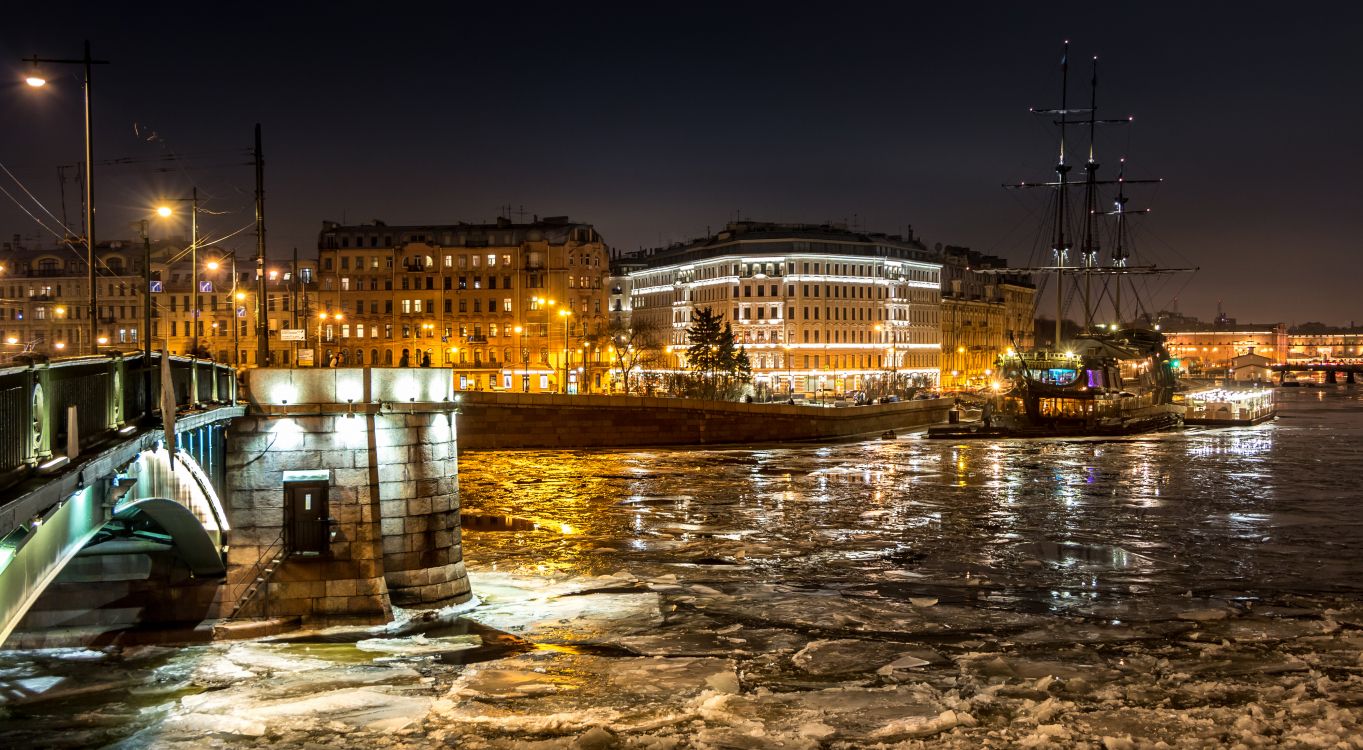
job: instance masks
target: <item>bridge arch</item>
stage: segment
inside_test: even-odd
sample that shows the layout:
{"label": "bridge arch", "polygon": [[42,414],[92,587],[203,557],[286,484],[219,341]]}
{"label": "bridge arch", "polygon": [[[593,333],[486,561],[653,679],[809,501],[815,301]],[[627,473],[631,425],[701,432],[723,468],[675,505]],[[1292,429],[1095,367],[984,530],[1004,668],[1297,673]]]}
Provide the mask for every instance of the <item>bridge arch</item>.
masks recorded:
{"label": "bridge arch", "polygon": [[189,453],[177,450],[173,462],[167,449],[159,444],[136,454],[133,459],[106,478],[85,485],[39,516],[0,539],[0,643],[2,643],[71,561],[82,555],[134,554],[171,550],[197,578],[221,578],[225,573],[224,556],[229,526],[220,500],[209,478]]}

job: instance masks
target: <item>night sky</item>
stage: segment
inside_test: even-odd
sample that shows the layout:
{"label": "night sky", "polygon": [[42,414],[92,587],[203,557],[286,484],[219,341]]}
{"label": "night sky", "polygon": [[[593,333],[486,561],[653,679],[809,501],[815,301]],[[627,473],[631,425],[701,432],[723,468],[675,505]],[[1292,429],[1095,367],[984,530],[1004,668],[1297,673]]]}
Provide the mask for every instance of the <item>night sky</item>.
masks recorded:
{"label": "night sky", "polygon": [[[594,224],[613,247],[627,250],[691,239],[734,219],[848,223],[869,231],[912,231],[925,242],[964,245],[1023,264],[1040,263],[1039,197],[1001,189],[1004,182],[1048,178],[1055,156],[1053,131],[1027,108],[1057,105],[1061,42],[1071,39],[1072,106],[1087,101],[1088,59],[1101,56],[1099,103],[1103,117],[1136,115],[1134,127],[1105,130],[1098,146],[1105,166],[1127,154],[1129,175],[1163,177],[1163,184],[1133,192],[1130,206],[1154,209],[1140,220],[1137,253],[1144,262],[1202,267],[1195,276],[1172,277],[1153,288],[1149,305],[1211,319],[1219,302],[1240,321],[1363,323],[1357,281],[1363,271],[1363,59],[1363,5],[1356,3],[1248,3],[1045,4],[963,3],[960,10],[827,4],[804,12],[789,4],[503,4],[433,11],[396,3],[290,3],[282,12],[233,3],[45,5],[8,9],[0,33],[0,161],[55,214],[61,215],[57,166],[82,159],[79,66],[63,66],[43,91],[22,85],[25,56],[78,57],[85,37],[109,64],[95,69],[98,237],[126,237],[160,195],[204,194],[202,230],[210,239],[246,228],[223,244],[253,249],[250,147],[254,122],[264,125],[269,252],[312,254],[321,220],[410,224],[492,220],[510,204],[513,218],[565,214]],[[0,194],[0,234],[38,239],[45,231]],[[78,187],[67,182],[67,212],[79,231]],[[2,172],[0,185],[37,212]]]}

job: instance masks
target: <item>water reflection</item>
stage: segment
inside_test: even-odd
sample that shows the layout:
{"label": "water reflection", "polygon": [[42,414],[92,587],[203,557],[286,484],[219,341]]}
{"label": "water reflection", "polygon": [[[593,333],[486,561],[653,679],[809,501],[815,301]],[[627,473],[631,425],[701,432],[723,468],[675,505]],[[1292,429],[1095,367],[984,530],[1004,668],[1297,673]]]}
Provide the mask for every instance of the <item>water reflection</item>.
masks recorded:
{"label": "water reflection", "polygon": [[461,494],[466,512],[558,521],[578,532],[568,538],[522,530],[494,534],[466,528],[468,561],[506,569],[547,567],[564,573],[605,574],[624,564],[658,573],[696,557],[744,557],[776,580],[860,580],[902,567],[904,549],[917,556],[913,571],[943,583],[986,575],[993,585],[1040,593],[1134,582],[1178,593],[1205,586],[1240,585],[1357,588],[1363,576],[1320,577],[1322,555],[1336,555],[1328,569],[1363,572],[1359,559],[1360,491],[1351,480],[1362,466],[1356,420],[1363,406],[1350,391],[1319,402],[1320,392],[1286,395],[1283,420],[1251,428],[1177,432],[1129,439],[943,444],[909,436],[851,444],[753,450],[598,451],[468,453],[461,458]]}

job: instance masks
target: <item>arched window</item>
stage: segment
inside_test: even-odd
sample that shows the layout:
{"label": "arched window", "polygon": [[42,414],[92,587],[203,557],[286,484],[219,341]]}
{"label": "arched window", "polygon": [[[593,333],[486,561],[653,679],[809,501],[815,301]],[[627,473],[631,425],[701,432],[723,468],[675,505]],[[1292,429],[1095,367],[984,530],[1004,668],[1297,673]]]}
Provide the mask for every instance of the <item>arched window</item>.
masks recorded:
{"label": "arched window", "polygon": [[391,349],[385,349],[383,357],[385,366],[392,366],[393,362],[393,353]]}
{"label": "arched window", "polygon": [[370,365],[379,365],[379,353],[377,349],[370,349]]}

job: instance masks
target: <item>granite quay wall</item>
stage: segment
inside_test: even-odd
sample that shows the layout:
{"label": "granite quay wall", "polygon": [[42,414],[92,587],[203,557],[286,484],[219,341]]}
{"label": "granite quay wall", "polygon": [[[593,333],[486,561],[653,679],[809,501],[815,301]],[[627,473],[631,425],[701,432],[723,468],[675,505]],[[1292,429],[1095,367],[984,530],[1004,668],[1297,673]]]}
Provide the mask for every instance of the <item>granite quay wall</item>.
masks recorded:
{"label": "granite quay wall", "polygon": [[448,371],[372,368],[285,370],[264,368],[246,372],[247,416],[235,421],[228,433],[229,519],[233,526],[228,577],[231,602],[272,548],[277,548],[290,521],[285,481],[321,481],[326,489],[330,536],[319,554],[290,554],[242,616],[300,616],[309,622],[382,621],[391,617],[391,606],[465,600],[471,595],[462,559],[458,501],[455,408]]}
{"label": "granite quay wall", "polygon": [[827,440],[913,428],[946,421],[951,399],[908,401],[889,404],[835,408],[784,404],[759,404],[648,397],[465,392],[460,395],[460,450],[748,444]]}

